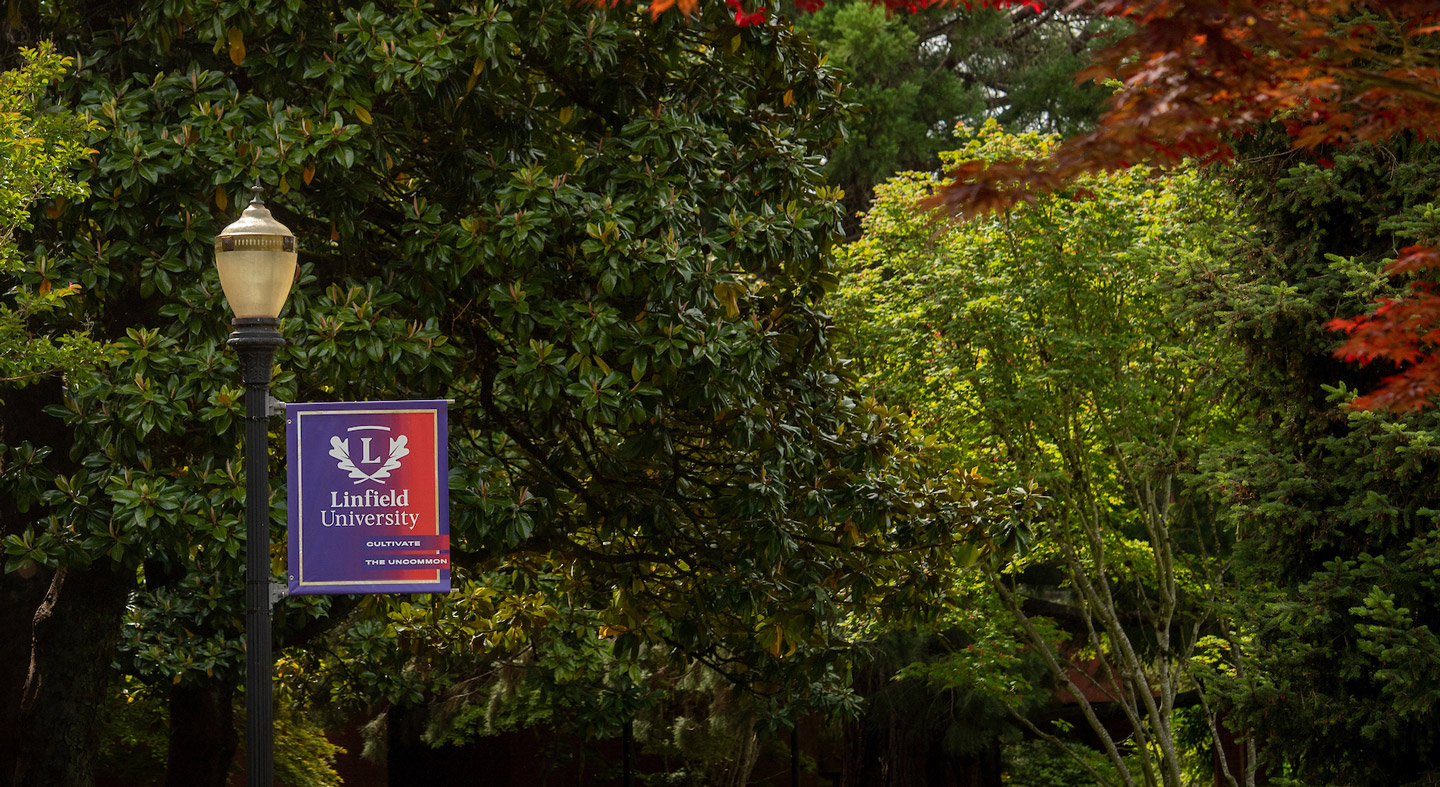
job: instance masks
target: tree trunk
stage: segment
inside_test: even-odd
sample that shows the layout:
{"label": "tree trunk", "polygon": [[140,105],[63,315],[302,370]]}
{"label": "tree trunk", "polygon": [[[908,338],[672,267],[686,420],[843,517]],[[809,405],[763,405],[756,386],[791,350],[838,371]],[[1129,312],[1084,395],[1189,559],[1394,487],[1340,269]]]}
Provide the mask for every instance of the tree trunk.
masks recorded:
{"label": "tree trunk", "polygon": [[[54,579],[54,573],[31,563],[7,574],[0,571],[0,743],[0,786],[11,784],[29,727],[22,722],[22,699],[30,672],[33,647],[32,629],[37,613]],[[62,400],[63,391],[58,381],[44,381],[18,389],[6,387],[4,405],[0,410],[0,445],[18,446],[28,442],[37,446],[54,446],[49,463],[53,467],[64,467],[69,450],[64,433],[54,420],[43,415],[43,409]],[[32,498],[36,491],[22,481],[11,478],[0,484],[0,538],[21,534],[39,515]]]}
{"label": "tree trunk", "polygon": [[197,685],[184,684],[173,686],[169,693],[169,721],[170,727],[165,787],[224,787],[238,746],[233,706],[235,687],[232,681],[216,680]]}
{"label": "tree trunk", "polygon": [[36,610],[40,605],[53,574],[38,569],[22,577],[18,571],[0,575],[0,633],[0,674],[0,741],[8,742],[0,746],[0,785],[8,785],[15,772],[21,746],[26,737],[21,734],[26,728],[21,722],[21,701],[29,672],[32,648],[31,630]]}
{"label": "tree trunk", "polygon": [[30,665],[20,704],[19,722],[24,734],[10,743],[19,744],[13,780],[14,787],[89,787],[94,782],[93,757],[98,750],[103,719],[100,715],[129,590],[133,583],[133,573],[115,569],[110,562],[103,559],[85,570],[63,569],[54,574],[49,589],[34,616]]}

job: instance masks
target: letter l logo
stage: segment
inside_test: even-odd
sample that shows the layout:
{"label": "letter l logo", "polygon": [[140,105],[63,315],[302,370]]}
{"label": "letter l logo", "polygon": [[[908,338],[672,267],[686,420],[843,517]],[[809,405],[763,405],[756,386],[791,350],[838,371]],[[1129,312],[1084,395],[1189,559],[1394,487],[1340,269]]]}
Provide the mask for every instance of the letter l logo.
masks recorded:
{"label": "letter l logo", "polygon": [[367,437],[361,437],[362,449],[362,463],[369,464],[377,464],[381,462],[381,459],[372,457],[370,451],[371,438]]}

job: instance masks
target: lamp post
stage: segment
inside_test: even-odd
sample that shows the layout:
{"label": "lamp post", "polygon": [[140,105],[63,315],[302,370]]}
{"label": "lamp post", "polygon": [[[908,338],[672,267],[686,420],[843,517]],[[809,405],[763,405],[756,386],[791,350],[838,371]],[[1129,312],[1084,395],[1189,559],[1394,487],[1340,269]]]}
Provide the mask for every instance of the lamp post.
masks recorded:
{"label": "lamp post", "polygon": [[278,317],[295,277],[297,255],[294,235],[274,218],[260,200],[260,185],[254,187],[255,196],[239,218],[215,238],[215,255],[222,288],[234,316],[228,343],[238,351],[246,407],[244,449],[245,456],[246,634],[247,783],[249,787],[273,787],[273,707],[269,541],[268,413],[271,367],[275,351],[285,343],[278,327]]}

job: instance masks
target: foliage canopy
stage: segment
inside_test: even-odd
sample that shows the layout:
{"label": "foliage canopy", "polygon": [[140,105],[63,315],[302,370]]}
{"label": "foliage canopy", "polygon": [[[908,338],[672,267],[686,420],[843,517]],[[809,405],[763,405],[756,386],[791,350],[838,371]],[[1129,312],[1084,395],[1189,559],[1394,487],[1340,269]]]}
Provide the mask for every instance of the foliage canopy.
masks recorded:
{"label": "foliage canopy", "polygon": [[[300,237],[301,273],[282,325],[289,344],[277,357],[276,395],[286,401],[452,397],[452,534],[460,592],[444,599],[290,600],[277,616],[277,641],[298,646],[345,625],[352,661],[335,660],[349,699],[426,700],[465,676],[535,647],[618,658],[628,671],[642,658],[700,659],[739,684],[781,699],[844,680],[835,660],[852,614],[922,615],[947,588],[953,546],[985,524],[993,503],[974,477],[928,478],[901,418],[859,395],[831,350],[819,298],[836,283],[827,256],[839,211],[818,170],[818,153],[839,135],[835,76],[788,28],[740,27],[718,12],[693,21],[557,3],[319,7],[314,5],[180,2],[131,9],[50,3],[25,21],[83,55],[63,100],[91,107],[99,122],[81,178],[94,195],[86,204],[52,202],[23,243],[47,268],[19,271],[21,285],[76,281],[72,312],[112,346],[107,367],[44,392],[15,415],[38,428],[4,434],[6,495],[19,509],[2,534],[8,567],[39,570],[33,584],[103,574],[107,590],[66,594],[58,609],[129,610],[119,663],[154,686],[233,688],[241,664],[239,397],[210,241],[255,177],[271,188],[270,207]],[[38,656],[40,669],[80,670],[58,650]],[[283,549],[278,528],[270,546],[277,574]]]}
{"label": "foliage canopy", "polygon": [[75,179],[70,168],[90,153],[83,142],[97,124],[72,110],[41,110],[47,86],[65,75],[73,61],[58,54],[49,42],[39,42],[36,48],[19,51],[24,66],[0,74],[0,184],[0,274],[9,282],[30,264],[36,265],[41,275],[35,288],[11,287],[0,304],[0,385],[22,385],[52,372],[73,372],[100,361],[100,347],[82,331],[33,332],[43,322],[64,323],[50,320],[57,310],[63,313],[60,300],[77,292],[73,283],[60,283],[47,274],[44,258],[26,263],[15,244],[15,232],[31,229],[30,214],[37,202],[81,200],[89,193],[84,183]]}

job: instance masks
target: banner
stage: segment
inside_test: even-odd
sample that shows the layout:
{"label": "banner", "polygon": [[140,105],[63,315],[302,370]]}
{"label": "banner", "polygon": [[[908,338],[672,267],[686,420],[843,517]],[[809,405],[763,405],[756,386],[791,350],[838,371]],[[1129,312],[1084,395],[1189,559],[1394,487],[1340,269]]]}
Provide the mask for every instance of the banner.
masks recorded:
{"label": "banner", "polygon": [[406,593],[449,592],[451,588],[448,517],[448,426],[446,401],[404,401],[286,404],[286,420],[289,532],[289,594]]}

